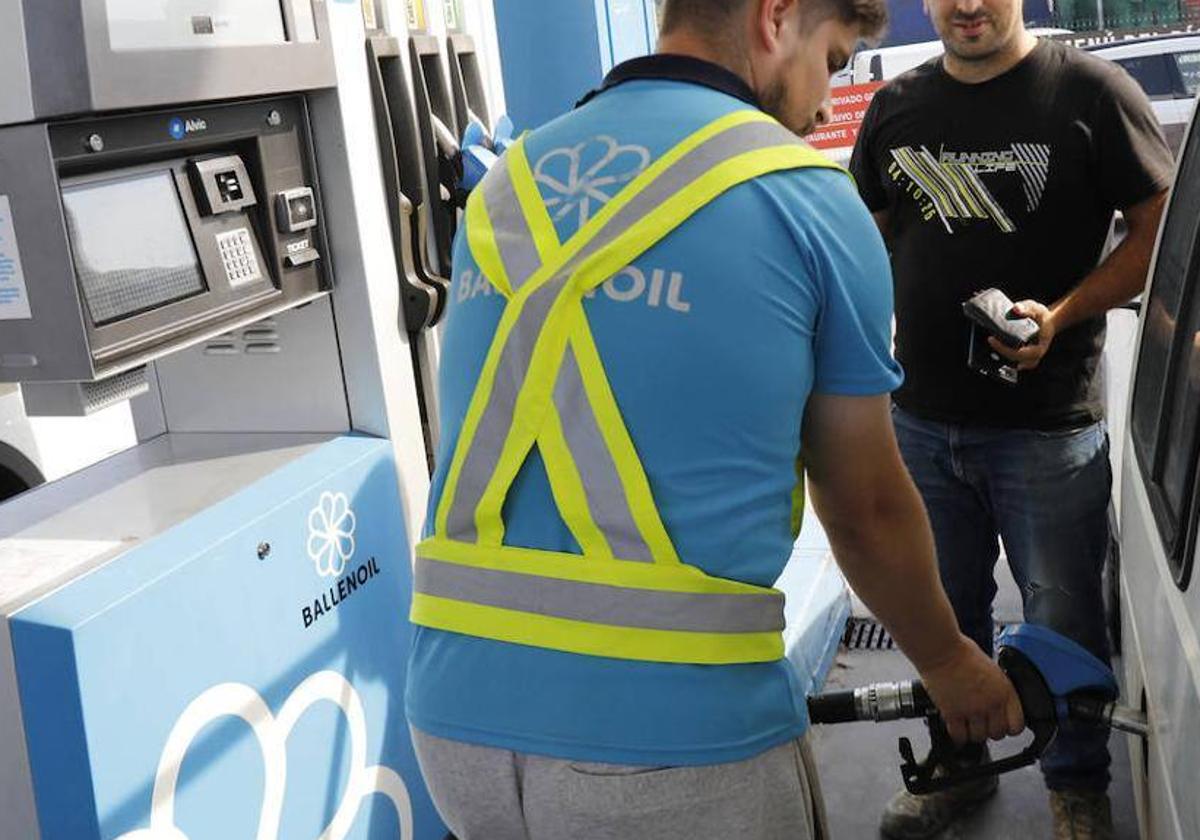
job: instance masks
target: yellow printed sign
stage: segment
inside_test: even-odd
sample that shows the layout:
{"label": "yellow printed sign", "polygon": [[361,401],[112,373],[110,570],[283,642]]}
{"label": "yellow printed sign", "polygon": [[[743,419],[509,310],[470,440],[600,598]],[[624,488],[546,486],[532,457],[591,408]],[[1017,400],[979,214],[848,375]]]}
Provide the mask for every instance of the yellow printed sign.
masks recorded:
{"label": "yellow printed sign", "polygon": [[407,22],[410,30],[420,30],[422,31],[426,29],[426,15],[425,11],[424,0],[406,0]]}
{"label": "yellow printed sign", "polygon": [[365,27],[368,30],[379,29],[376,11],[375,0],[362,0],[362,5]]}

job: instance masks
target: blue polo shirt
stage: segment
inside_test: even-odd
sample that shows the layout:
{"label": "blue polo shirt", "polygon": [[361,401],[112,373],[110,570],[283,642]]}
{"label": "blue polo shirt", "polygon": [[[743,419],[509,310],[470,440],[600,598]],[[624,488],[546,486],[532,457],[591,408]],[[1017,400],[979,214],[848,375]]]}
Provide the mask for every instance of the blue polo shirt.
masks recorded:
{"label": "blue polo shirt", "polygon": [[[657,505],[682,560],[712,575],[769,587],[779,577],[793,547],[792,508],[802,419],[809,394],[876,395],[891,392],[903,378],[891,354],[892,281],[882,239],[848,177],[836,171],[809,169],[769,175],[727,191],[602,286],[583,304],[613,390],[647,474]],[[437,737],[573,760],[662,766],[718,763],[748,758],[805,732],[806,703],[789,662],[717,666],[650,663],[577,655],[417,627],[412,651],[406,702],[410,723]],[[561,240],[566,239],[646,166],[689,134],[727,113],[752,106],[736,97],[699,84],[654,79],[627,81],[528,136],[526,152]],[[505,303],[476,264],[461,230],[454,247],[452,283],[440,363],[440,450],[429,503],[432,523],[461,425]],[[575,553],[580,550],[556,511],[543,461],[533,452],[505,502],[506,544]]]}

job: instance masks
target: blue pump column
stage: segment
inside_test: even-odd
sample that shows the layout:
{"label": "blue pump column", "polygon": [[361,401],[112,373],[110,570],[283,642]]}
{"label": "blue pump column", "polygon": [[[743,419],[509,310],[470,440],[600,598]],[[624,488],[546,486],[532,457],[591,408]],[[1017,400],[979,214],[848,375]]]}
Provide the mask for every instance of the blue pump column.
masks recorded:
{"label": "blue pump column", "polygon": [[[0,737],[16,719],[27,773],[5,773],[13,757],[0,754],[0,782],[32,790],[37,816],[0,811],[0,838],[17,840],[214,840],[260,836],[289,840],[322,836],[338,840],[441,840],[446,832],[424,787],[404,719],[403,698],[412,627],[406,619],[411,588],[411,537],[404,519],[391,441],[358,435],[167,435],[5,505],[0,528],[22,521],[27,526],[0,542],[0,557],[51,543],[66,564],[63,543],[76,543],[69,582],[14,608],[0,608],[0,670],[15,673],[20,715],[0,705]],[[86,574],[84,551],[118,555]]]}
{"label": "blue pump column", "polygon": [[519,132],[536,127],[569,110],[580,97],[596,86],[616,63],[653,51],[657,36],[655,0],[555,0],[551,2],[530,2],[526,0],[495,0],[494,6],[508,112]]}

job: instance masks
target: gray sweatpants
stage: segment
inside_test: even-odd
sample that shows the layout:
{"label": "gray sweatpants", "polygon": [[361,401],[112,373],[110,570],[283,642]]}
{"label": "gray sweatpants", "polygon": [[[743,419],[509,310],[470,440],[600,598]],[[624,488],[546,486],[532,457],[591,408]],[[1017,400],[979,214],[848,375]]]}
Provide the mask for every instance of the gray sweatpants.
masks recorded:
{"label": "gray sweatpants", "polygon": [[412,734],[420,766],[437,809],[458,840],[772,840],[820,840],[828,837],[819,788],[807,740],[792,741],[741,762],[695,767],[642,767],[560,760],[467,744],[435,737],[414,729]]}

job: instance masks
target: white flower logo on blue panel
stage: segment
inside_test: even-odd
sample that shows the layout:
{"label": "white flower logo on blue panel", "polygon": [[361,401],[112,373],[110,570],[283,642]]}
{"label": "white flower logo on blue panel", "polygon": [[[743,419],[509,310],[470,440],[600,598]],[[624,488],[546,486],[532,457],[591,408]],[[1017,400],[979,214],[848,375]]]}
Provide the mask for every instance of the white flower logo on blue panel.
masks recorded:
{"label": "white flower logo on blue panel", "polygon": [[317,574],[323,577],[335,577],[342,574],[348,561],[354,555],[356,518],[344,493],[334,493],[326,491],[322,493],[318,504],[310,513],[308,518],[309,534],[307,545],[308,554],[315,564]]}
{"label": "white flower logo on blue panel", "polygon": [[571,147],[554,149],[540,158],[534,168],[535,180],[550,192],[544,203],[556,222],[578,212],[580,226],[586,224],[593,214],[593,210],[607,204],[625,184],[632,180],[650,164],[650,153],[648,149],[634,145],[623,145],[610,136],[600,135]]}

